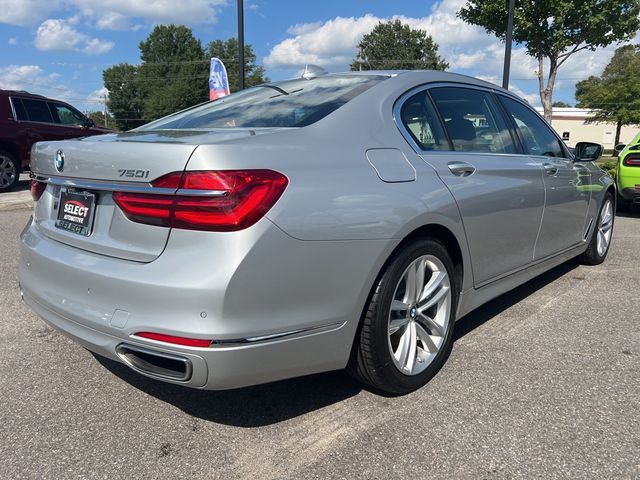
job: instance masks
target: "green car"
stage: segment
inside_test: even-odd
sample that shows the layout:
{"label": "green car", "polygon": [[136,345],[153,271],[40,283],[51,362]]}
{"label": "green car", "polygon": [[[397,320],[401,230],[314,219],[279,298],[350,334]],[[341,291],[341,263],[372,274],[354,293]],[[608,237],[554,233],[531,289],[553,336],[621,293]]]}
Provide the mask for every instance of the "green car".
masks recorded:
{"label": "green car", "polygon": [[629,144],[616,146],[616,149],[619,153],[617,173],[618,207],[621,209],[627,209],[633,204],[640,205],[640,133],[638,133]]}

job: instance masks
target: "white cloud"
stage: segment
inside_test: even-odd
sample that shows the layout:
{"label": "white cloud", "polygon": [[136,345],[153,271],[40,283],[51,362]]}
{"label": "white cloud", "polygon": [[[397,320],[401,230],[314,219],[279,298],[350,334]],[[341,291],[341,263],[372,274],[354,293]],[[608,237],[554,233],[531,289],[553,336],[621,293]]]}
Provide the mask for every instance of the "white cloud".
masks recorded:
{"label": "white cloud", "polygon": [[38,27],[35,40],[35,45],[37,49],[45,51],[79,51],[90,54],[100,54],[105,53],[112,49],[115,44],[110,41],[106,41],[91,37],[76,30],[75,26],[78,22],[78,17],[73,17],[69,19],[49,19],[45,21]]}
{"label": "white cloud", "polygon": [[109,92],[106,87],[102,87],[94,91],[89,94],[86,99],[87,102],[95,104],[99,104],[104,102],[105,98],[108,98]]}
{"label": "white cloud", "polygon": [[85,39],[85,45],[82,49],[82,52],[89,54],[95,55],[99,55],[107,52],[111,50],[114,46],[114,42],[108,41],[100,40],[96,38]]}
{"label": "white cloud", "polygon": [[219,9],[228,4],[227,0],[181,0],[177,2],[173,0],[155,0],[151,2],[147,0],[72,0],[81,14],[94,20],[97,27],[103,29],[122,30],[131,28],[134,22],[140,20],[156,23],[197,24],[210,24],[216,22]]}
{"label": "white cloud", "polygon": [[106,12],[101,15],[96,21],[96,27],[100,29],[117,30],[124,30],[129,28],[130,22],[129,18],[121,13],[117,12]]}
{"label": "white cloud", "polygon": [[287,31],[290,35],[301,35],[315,31],[323,25],[323,22],[315,22],[311,23],[306,23],[296,24],[288,28]]}
{"label": "white cloud", "polygon": [[[426,30],[439,45],[439,53],[450,65],[450,70],[482,78],[501,85],[504,53],[504,44],[494,36],[487,33],[483,28],[467,24],[456,16],[457,11],[465,4],[465,0],[443,0],[433,5],[428,15],[417,18],[398,15],[386,18],[379,17],[369,14],[359,17],[337,17],[328,21],[293,25],[288,30],[289,37],[274,46],[264,60],[265,66],[270,69],[296,69],[307,63],[314,63],[335,71],[346,70],[357,53],[357,45],[364,34],[368,33],[378,22],[393,19],[398,19],[414,28]],[[613,45],[603,49],[579,52],[562,65],[558,77],[565,96],[572,96],[576,82],[591,75],[600,73],[609,61],[617,45]],[[511,88],[534,105],[539,103],[536,71],[538,67],[536,60],[527,55],[525,48],[513,45],[511,68]],[[639,41],[640,37],[636,37],[635,42]]]}
{"label": "white cloud", "polygon": [[274,46],[264,60],[265,65],[269,68],[296,68],[306,63],[313,63],[328,67],[341,66],[346,67],[355,54],[357,44],[364,35],[377,25],[380,19],[370,14],[360,17],[338,17],[323,23],[299,24],[292,27],[287,31],[294,37],[285,40]]}
{"label": "white cloud", "polygon": [[153,23],[200,24],[211,24],[216,22],[219,10],[230,2],[226,0],[181,0],[177,2],[173,0],[156,0],[152,1],[144,0],[0,0],[0,23],[4,23],[22,26],[33,25],[41,22],[54,12],[70,11],[72,15],[80,14],[93,22],[98,29],[122,30],[134,27],[138,21]]}
{"label": "white cloud", "polygon": [[50,13],[54,11],[61,6],[60,0],[0,0],[0,23],[4,23],[23,26],[36,24],[46,17]]}
{"label": "white cloud", "polygon": [[88,94],[79,92],[70,88],[61,81],[61,75],[54,73],[46,73],[39,65],[11,65],[4,67],[0,67],[0,89],[15,90],[23,90],[55,99],[66,101],[83,111],[102,110],[104,95],[108,95],[108,91],[103,87]]}
{"label": "white cloud", "polygon": [[13,37],[12,37],[8,39],[8,44],[12,46],[16,46],[18,43],[18,42],[17,38]]}
{"label": "white cloud", "polygon": [[34,93],[41,94],[55,98],[64,98],[74,95],[66,86],[59,83],[59,75],[55,73],[45,73],[39,65],[10,65],[9,66],[0,68],[0,88],[11,90],[26,90]]}

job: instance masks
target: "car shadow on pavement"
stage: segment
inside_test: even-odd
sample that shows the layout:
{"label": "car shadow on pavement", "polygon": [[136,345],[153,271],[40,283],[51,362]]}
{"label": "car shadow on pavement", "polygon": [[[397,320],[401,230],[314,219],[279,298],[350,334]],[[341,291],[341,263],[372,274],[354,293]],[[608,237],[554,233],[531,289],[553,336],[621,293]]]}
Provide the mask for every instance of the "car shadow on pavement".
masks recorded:
{"label": "car shadow on pavement", "polygon": [[[223,391],[210,391],[198,390],[153,380],[138,374],[122,364],[94,354],[98,362],[111,372],[134,387],[162,401],[172,404],[186,413],[203,420],[234,426],[248,428],[270,425],[297,417],[355,396],[363,390],[374,391],[357,382],[342,371],[329,372],[245,388]],[[547,272],[519,287],[493,300],[456,322],[454,333],[454,341],[463,337],[505,310],[579,266],[576,261],[569,261]]]}
{"label": "car shadow on pavement", "polygon": [[217,391],[198,390],[153,380],[131,371],[128,367],[109,359],[94,355],[98,362],[114,374],[134,387],[160,400],[171,404],[188,414],[204,420],[232,426],[249,428],[275,424],[322,408],[339,402],[356,395],[362,390],[362,386],[342,371],[330,372],[233,390]]}
{"label": "car shadow on pavement", "polygon": [[625,211],[617,210],[616,213],[616,217],[631,218],[640,218],[640,206],[634,206],[629,209],[630,210]]}
{"label": "car shadow on pavement", "polygon": [[579,266],[579,262],[574,259],[566,262],[544,273],[522,285],[502,295],[473,311],[462,318],[456,323],[454,333],[454,342],[460,339],[507,309],[523,300],[545,286],[570,272]]}

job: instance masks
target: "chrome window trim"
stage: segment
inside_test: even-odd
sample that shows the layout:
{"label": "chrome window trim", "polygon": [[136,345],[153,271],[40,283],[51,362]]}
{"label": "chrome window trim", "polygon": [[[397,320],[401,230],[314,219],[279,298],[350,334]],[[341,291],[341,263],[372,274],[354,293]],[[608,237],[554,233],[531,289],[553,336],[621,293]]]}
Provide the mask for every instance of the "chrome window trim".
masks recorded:
{"label": "chrome window trim", "polygon": [[[512,98],[520,101],[515,95],[501,91],[498,87],[494,88],[463,83],[455,82],[434,82],[415,87],[407,91],[396,100],[393,107],[393,120],[401,134],[404,138],[418,155],[461,155],[459,154],[478,156],[505,156],[509,157],[518,156],[523,156],[530,157],[530,154],[518,152],[511,153],[493,152],[480,152],[448,150],[426,150],[421,148],[415,141],[402,121],[400,115],[401,108],[408,99],[414,95],[423,91],[430,90],[434,88],[445,87],[464,88],[483,91],[488,93],[501,94],[508,98]],[[497,106],[503,109],[505,107],[501,104]],[[512,122],[508,117],[505,121]]]}
{"label": "chrome window trim", "polygon": [[124,182],[112,182],[95,180],[75,179],[56,177],[48,177],[37,174],[33,175],[35,180],[57,186],[89,190],[106,191],[114,191],[132,193],[152,194],[161,195],[176,195],[201,196],[220,197],[229,194],[224,190],[193,190],[153,187],[150,183]]}
{"label": "chrome window trim", "polygon": [[17,118],[17,114],[13,103],[14,97],[10,96],[9,95],[9,100],[12,114],[14,122],[15,121],[19,121]]}

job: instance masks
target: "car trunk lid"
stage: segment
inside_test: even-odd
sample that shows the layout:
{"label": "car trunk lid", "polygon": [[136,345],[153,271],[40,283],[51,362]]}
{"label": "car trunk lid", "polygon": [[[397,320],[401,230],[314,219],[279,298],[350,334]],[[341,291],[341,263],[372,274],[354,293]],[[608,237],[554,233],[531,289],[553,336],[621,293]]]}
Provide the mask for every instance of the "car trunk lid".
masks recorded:
{"label": "car trunk lid", "polygon": [[[87,251],[133,261],[150,262],[159,256],[165,247],[170,232],[169,228],[141,224],[129,221],[114,203],[112,193],[119,190],[149,188],[149,182],[167,173],[183,170],[197,144],[185,141],[195,135],[177,136],[171,141],[158,141],[158,135],[153,136],[129,135],[124,134],[56,142],[37,143],[32,152],[31,169],[34,175],[49,182],[44,193],[35,206],[34,219],[37,226],[46,236],[61,243]],[[82,211],[83,200],[93,200],[89,230],[83,233],[61,228],[61,210],[67,207],[73,216]]]}

